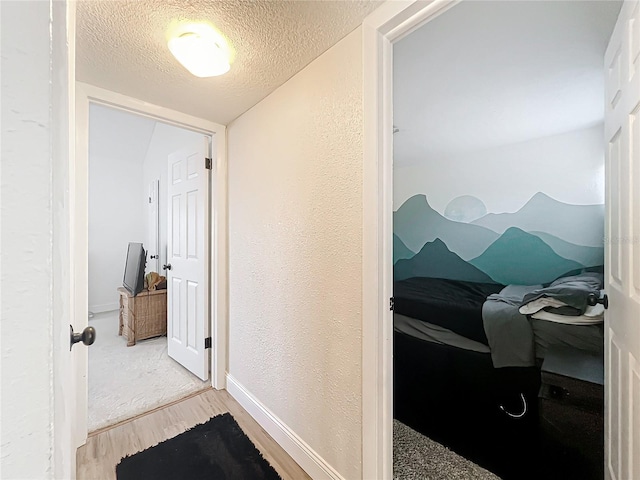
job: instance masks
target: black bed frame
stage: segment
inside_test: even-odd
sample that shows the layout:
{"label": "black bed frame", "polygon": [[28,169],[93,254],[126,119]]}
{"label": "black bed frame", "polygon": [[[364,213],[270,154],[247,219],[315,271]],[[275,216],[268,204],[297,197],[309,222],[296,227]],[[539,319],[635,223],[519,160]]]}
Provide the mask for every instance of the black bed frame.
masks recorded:
{"label": "black bed frame", "polygon": [[[580,459],[567,458],[556,445],[550,444],[539,421],[538,394],[540,387],[540,367],[494,369],[490,355],[426,341],[395,331],[394,336],[394,418],[500,476],[503,480],[538,479],[582,479],[594,477],[581,469]],[[527,407],[523,416],[523,397]]]}

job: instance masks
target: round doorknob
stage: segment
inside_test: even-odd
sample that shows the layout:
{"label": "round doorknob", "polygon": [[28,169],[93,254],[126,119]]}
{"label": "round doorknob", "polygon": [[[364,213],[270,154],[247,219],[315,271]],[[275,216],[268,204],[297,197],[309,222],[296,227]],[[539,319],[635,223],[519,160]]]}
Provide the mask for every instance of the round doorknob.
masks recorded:
{"label": "round doorknob", "polygon": [[88,346],[92,345],[95,341],[96,335],[96,331],[94,327],[90,326],[86,327],[81,333],[74,333],[73,327],[70,325],[70,349],[76,343],[81,342]]}
{"label": "round doorknob", "polygon": [[609,303],[608,299],[608,295],[605,293],[601,293],[600,296],[599,296],[594,293],[590,293],[587,298],[587,302],[589,306],[594,306],[599,303],[603,305],[605,309],[608,309]]}
{"label": "round doorknob", "polygon": [[171,270],[172,268],[171,264],[166,264],[162,266],[163,270]]}

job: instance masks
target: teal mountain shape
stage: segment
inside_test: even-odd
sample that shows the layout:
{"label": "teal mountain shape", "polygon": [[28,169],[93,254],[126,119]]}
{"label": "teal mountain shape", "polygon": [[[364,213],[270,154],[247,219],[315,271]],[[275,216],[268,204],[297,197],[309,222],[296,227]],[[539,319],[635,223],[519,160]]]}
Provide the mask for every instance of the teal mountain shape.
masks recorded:
{"label": "teal mountain shape", "polygon": [[412,258],[416,253],[412,251],[408,248],[406,246],[398,236],[394,234],[393,237],[393,262],[394,264],[399,260]]}
{"label": "teal mountain shape", "polygon": [[515,284],[534,285],[550,282],[569,271],[579,269],[583,266],[578,263],[559,256],[553,249],[537,236],[528,233],[516,227],[507,229],[483,254],[469,262],[488,275],[496,281],[503,284]]}
{"label": "teal mountain shape", "polygon": [[474,266],[462,259],[456,254],[448,249],[446,244],[440,239],[435,239],[434,241],[426,243],[423,247],[415,256],[410,259],[401,259],[394,266],[394,280],[402,280],[413,277],[421,277],[440,278],[473,282],[486,283],[494,283],[490,277]]}
{"label": "teal mountain shape", "polygon": [[518,211],[514,213],[488,214],[470,223],[485,227],[498,233],[504,233],[509,227],[515,227],[528,232],[545,232],[567,242],[579,245],[594,247],[602,247],[604,236],[604,205],[571,205],[556,200],[539,191]]}
{"label": "teal mountain shape", "polygon": [[592,247],[572,244],[554,236],[543,232],[531,231],[530,233],[540,238],[556,252],[560,256],[569,260],[575,261],[586,267],[600,266],[604,264],[604,247]]}
{"label": "teal mountain shape", "polygon": [[451,221],[432,209],[428,203],[425,195],[418,194],[405,201],[398,210],[394,212],[393,218],[394,226],[394,234],[400,238],[409,250],[419,252],[426,243],[439,239],[443,241],[449,249],[465,260],[469,260],[478,256],[490,246],[500,235],[484,227],[467,223]]}

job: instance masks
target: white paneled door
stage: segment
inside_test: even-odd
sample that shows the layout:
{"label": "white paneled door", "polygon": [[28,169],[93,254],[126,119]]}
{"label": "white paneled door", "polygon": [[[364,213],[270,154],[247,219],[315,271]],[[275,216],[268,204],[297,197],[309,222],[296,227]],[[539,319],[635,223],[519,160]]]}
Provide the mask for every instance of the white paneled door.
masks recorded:
{"label": "white paneled door", "polygon": [[209,156],[209,139],[203,137],[201,145],[176,152],[168,156],[168,198],[167,267],[165,274],[167,278],[167,303],[168,310],[167,319],[168,355],[203,380],[207,380],[209,373],[209,356],[205,346],[205,340],[208,336],[209,312],[208,298],[209,280],[208,272],[209,190],[209,171],[205,166],[205,158]]}
{"label": "white paneled door", "polygon": [[606,258],[606,287],[610,302],[605,325],[605,478],[617,480],[640,479],[640,173],[640,3],[636,0],[624,2],[605,55],[606,103],[605,108],[606,166],[606,201],[607,205],[605,254]]}

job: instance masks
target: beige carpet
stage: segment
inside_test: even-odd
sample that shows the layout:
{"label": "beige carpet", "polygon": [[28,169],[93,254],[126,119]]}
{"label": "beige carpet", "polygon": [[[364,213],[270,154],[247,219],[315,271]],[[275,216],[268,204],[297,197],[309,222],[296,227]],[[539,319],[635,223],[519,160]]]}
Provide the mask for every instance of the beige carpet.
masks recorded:
{"label": "beige carpet", "polygon": [[96,342],[89,348],[88,395],[88,430],[93,431],[143,413],[154,408],[174,401],[210,386],[210,381],[204,382],[189,372],[167,355],[167,337],[159,337],[138,342],[133,347],[127,347],[125,338],[118,336],[118,311],[96,314],[88,323],[96,329]]}
{"label": "beige carpet", "polygon": [[445,447],[394,419],[393,426],[393,480],[501,480],[497,476]]}

